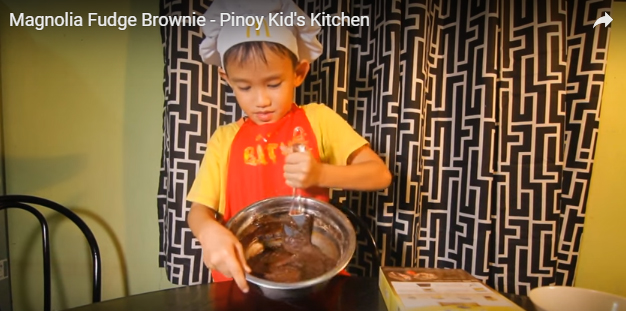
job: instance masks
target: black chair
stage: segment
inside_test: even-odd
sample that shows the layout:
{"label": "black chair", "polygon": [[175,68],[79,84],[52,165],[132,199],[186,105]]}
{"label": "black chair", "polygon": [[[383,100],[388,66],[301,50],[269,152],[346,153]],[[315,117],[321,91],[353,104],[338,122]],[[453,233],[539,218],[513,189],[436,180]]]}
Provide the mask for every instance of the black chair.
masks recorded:
{"label": "black chair", "polygon": [[50,266],[50,249],[48,224],[42,213],[32,205],[49,208],[63,215],[69,219],[81,230],[88,242],[91,252],[93,264],[92,269],[93,276],[92,291],[92,302],[100,302],[101,298],[101,256],[97,242],[92,232],[82,219],[69,209],[59,204],[49,200],[33,196],[23,195],[5,195],[0,197],[0,210],[12,208],[16,208],[28,211],[38,219],[42,230],[44,285],[44,310],[47,311],[51,310],[51,289]]}
{"label": "black chair", "polygon": [[381,260],[376,241],[371,231],[365,221],[352,210],[347,206],[347,201],[344,201],[344,204],[335,204],[348,218],[355,228],[357,232],[357,241],[364,239],[367,241],[366,249],[373,255],[372,262],[373,267],[370,271],[370,276],[375,276],[378,272],[378,267],[380,267]]}

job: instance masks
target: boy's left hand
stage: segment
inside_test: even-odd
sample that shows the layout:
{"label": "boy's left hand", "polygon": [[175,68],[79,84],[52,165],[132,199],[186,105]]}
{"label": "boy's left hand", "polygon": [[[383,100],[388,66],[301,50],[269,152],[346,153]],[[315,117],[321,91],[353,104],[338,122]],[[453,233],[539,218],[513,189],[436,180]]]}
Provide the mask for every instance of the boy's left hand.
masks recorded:
{"label": "boy's left hand", "polygon": [[322,169],[322,164],[317,161],[309,151],[303,152],[295,152],[287,151],[285,156],[284,175],[287,185],[297,188],[306,189],[318,185]]}

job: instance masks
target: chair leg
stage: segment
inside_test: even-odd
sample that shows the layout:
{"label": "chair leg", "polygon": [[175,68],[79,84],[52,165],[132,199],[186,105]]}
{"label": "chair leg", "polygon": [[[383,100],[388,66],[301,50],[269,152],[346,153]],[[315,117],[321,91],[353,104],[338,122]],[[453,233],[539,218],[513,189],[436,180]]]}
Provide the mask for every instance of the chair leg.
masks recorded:
{"label": "chair leg", "polygon": [[19,208],[27,211],[34,215],[37,219],[39,221],[42,233],[42,242],[43,262],[44,296],[44,311],[51,311],[51,282],[50,259],[49,230],[47,221],[41,212],[29,205],[23,203],[15,202],[11,205],[0,205],[0,210],[11,208]]}

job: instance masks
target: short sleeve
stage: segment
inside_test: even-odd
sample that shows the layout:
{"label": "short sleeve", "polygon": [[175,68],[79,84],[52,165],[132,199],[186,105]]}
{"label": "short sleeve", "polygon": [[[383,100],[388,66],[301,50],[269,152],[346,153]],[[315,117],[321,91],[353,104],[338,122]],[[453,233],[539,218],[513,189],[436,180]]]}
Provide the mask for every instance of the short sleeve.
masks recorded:
{"label": "short sleeve", "polygon": [[206,151],[192,186],[187,196],[187,200],[196,203],[202,204],[216,210],[219,208],[220,198],[220,193],[223,181],[221,177],[221,165],[224,165],[222,160],[223,148],[229,148],[223,143],[224,135],[223,128],[218,128],[209,140]]}
{"label": "short sleeve", "polygon": [[312,103],[303,106],[310,122],[315,132],[322,162],[334,165],[346,165],[348,160],[352,153],[365,145],[369,144],[367,140],[354,130],[349,123],[344,120],[340,115],[325,105],[321,104]]}

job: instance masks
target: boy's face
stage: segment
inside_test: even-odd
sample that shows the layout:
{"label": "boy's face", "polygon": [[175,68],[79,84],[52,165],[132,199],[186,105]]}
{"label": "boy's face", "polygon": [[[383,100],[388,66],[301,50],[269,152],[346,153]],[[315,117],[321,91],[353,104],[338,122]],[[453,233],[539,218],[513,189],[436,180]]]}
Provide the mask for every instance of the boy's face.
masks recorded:
{"label": "boy's face", "polygon": [[249,58],[243,63],[229,62],[225,71],[220,68],[220,74],[232,88],[241,108],[252,121],[258,124],[264,124],[276,122],[290,111],[294,94],[294,89],[302,83],[309,69],[309,62],[301,61],[294,67],[291,58],[264,48],[267,63],[258,58]]}

